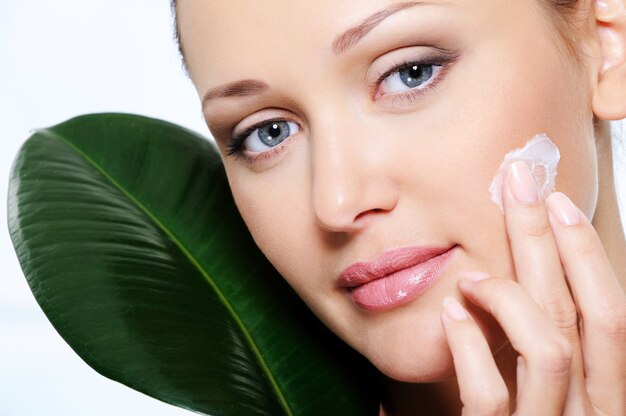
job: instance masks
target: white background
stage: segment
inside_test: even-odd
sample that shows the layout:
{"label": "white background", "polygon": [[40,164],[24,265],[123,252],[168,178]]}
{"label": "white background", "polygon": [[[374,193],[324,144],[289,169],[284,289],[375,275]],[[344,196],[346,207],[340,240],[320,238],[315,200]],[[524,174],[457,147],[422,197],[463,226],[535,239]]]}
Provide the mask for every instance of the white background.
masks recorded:
{"label": "white background", "polygon": [[118,415],[183,416],[194,414],[159,401],[105,378],[90,368],[69,348],[52,327],[35,302],[22,274],[9,239],[6,221],[6,196],[10,165],[21,144],[29,135],[29,129],[51,126],[79,114],[106,111],[132,112],[170,120],[208,136],[208,131],[203,122],[195,90],[182,71],[172,36],[172,24],[168,0],[0,0],[0,150],[0,416],[105,416]]}
{"label": "white background", "polygon": [[[56,333],[35,302],[23,277],[9,239],[6,221],[6,196],[10,165],[21,144],[28,137],[30,129],[51,126],[79,114],[104,111],[131,112],[166,119],[207,135],[208,131],[203,122],[195,90],[182,71],[172,36],[172,24],[168,0],[14,0],[0,0],[0,196],[0,416],[61,415],[156,415],[183,416],[191,413],[160,402],[102,377],[83,363]],[[626,183],[622,179],[621,190],[622,207],[626,206]]]}

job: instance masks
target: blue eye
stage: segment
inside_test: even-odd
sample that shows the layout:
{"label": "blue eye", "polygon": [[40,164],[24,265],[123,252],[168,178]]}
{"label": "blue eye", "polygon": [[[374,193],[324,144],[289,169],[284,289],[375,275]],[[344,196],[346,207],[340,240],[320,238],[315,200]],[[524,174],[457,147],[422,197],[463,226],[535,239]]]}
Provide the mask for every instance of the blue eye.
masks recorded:
{"label": "blue eye", "polygon": [[245,150],[255,153],[261,153],[282,143],[284,140],[300,131],[299,125],[293,122],[283,121],[270,121],[252,128],[252,129],[242,135],[241,139],[237,140]]}
{"label": "blue eye", "polygon": [[413,89],[422,89],[432,81],[443,67],[442,65],[430,64],[422,64],[414,63],[405,65],[382,77],[379,93],[380,95],[391,94],[406,91]]}

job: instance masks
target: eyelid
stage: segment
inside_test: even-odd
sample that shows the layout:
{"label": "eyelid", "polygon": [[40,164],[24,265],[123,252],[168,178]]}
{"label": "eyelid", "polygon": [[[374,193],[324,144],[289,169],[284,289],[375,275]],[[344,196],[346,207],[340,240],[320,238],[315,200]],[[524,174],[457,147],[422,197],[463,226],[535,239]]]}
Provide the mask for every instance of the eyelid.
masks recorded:
{"label": "eyelid", "polygon": [[376,86],[379,86],[386,78],[395,73],[407,67],[416,65],[425,66],[443,66],[448,62],[438,62],[430,60],[423,61],[419,60],[410,59],[403,62],[404,63],[397,64],[385,72],[379,75],[375,83]]}
{"label": "eyelid", "polygon": [[[387,76],[407,65],[412,64],[428,65],[429,64],[443,66],[457,59],[460,53],[447,50],[432,46],[414,46],[412,47],[406,47],[394,50],[377,58],[371,65],[366,78],[369,79],[372,86],[376,86]],[[377,69],[377,67],[386,68],[383,70]]]}
{"label": "eyelid", "polygon": [[260,128],[269,123],[283,121],[285,119],[278,117],[275,118],[270,118],[262,120],[248,127],[239,133],[233,134],[230,141],[228,145],[228,155],[234,154],[241,146],[246,139],[256,130]]}
{"label": "eyelid", "polygon": [[416,64],[424,67],[431,67],[433,68],[431,76],[427,81],[418,86],[410,88],[408,85],[406,90],[392,91],[382,92],[383,85],[392,78],[391,77],[399,75],[400,71],[408,67],[415,66],[417,65],[413,62],[406,65],[402,65],[396,70],[391,72],[389,75],[381,77],[381,81],[379,83],[375,93],[374,99],[379,100],[391,96],[398,96],[410,94],[413,96],[417,96],[419,94],[424,94],[432,87],[440,81],[443,75],[442,74],[445,68],[446,64],[439,65],[439,64]]}
{"label": "eyelid", "polygon": [[232,143],[232,142],[246,133],[248,134],[252,133],[255,129],[260,127],[269,122],[286,121],[295,122],[301,126],[300,118],[292,111],[278,107],[268,107],[249,113],[231,126],[226,136],[228,143]]}
{"label": "eyelid", "polygon": [[[277,122],[293,123],[297,125],[299,130],[289,136],[280,144],[263,152],[256,152],[259,156],[269,152],[274,151],[283,146],[283,143],[293,136],[301,132],[302,130],[302,124],[288,117],[275,117],[262,120],[250,126],[240,133],[238,133],[232,137],[230,141],[227,145],[227,156],[235,155],[239,155],[244,152],[243,146],[248,137],[257,130],[269,124]],[[247,158],[251,160],[251,157]]]}
{"label": "eyelid", "polygon": [[[376,81],[372,83],[371,91],[373,101],[382,101],[388,104],[411,104],[419,97],[426,94],[432,89],[437,87],[440,82],[444,80],[449,69],[460,54],[445,51],[439,54],[425,54],[418,58],[397,60],[395,64],[391,64],[389,69],[379,74]],[[381,84],[386,78],[402,69],[412,65],[431,66],[435,66],[439,67],[438,71],[425,83],[423,87],[415,87],[407,90],[385,94],[380,94]]]}

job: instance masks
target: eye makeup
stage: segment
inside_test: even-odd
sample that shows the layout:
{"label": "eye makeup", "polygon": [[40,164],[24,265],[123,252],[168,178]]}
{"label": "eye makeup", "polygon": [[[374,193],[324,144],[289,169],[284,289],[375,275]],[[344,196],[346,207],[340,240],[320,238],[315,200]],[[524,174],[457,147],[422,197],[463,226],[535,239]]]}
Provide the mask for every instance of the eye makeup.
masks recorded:
{"label": "eye makeup", "polygon": [[[448,67],[458,55],[439,50],[424,54],[417,58],[411,58],[406,51],[393,51],[389,54],[398,57],[409,56],[409,58],[398,61],[385,57],[384,61],[389,61],[389,68],[377,74],[375,80],[370,87],[373,91],[372,100],[381,102],[386,105],[396,105],[403,106],[411,104],[437,86],[444,78]],[[227,156],[241,156],[247,161],[253,163],[260,157],[268,158],[280,152],[293,135],[286,137],[283,142],[262,152],[246,152],[245,145],[246,140],[256,131],[272,123],[293,123],[292,119],[283,116],[265,119],[255,123],[241,132],[234,134],[227,146]],[[399,76],[400,72],[409,69],[422,70],[430,69],[428,80],[417,86],[413,87],[406,85],[407,90],[384,93],[381,87],[391,76]]]}
{"label": "eye makeup", "polygon": [[[259,129],[273,123],[281,123],[288,122],[283,118],[277,117],[279,118],[272,118],[261,121],[249,127],[240,133],[236,134],[232,139],[227,145],[227,155],[232,155],[238,153],[242,148],[247,138],[258,129]],[[292,121],[288,121],[290,123]]]}
{"label": "eye makeup", "polygon": [[[419,43],[400,45],[394,42],[387,45],[387,49],[378,49],[369,59],[363,56],[363,60],[371,60],[364,69],[364,92],[369,95],[370,102],[380,110],[394,112],[410,111],[414,109],[421,98],[426,96],[444,81],[450,68],[461,54],[461,48],[449,49],[450,41],[439,45],[432,36],[429,40]],[[226,156],[234,156],[251,165],[262,159],[268,160],[285,150],[297,133],[291,134],[275,146],[269,146],[266,150],[252,151],[246,146],[246,141],[259,130],[271,123],[298,123],[298,131],[303,131],[303,126],[298,122],[299,118],[288,110],[273,111],[268,109],[251,114],[236,125],[239,126],[251,123],[248,127],[241,129],[235,127],[227,134],[226,147]],[[263,120],[264,115],[269,116]]]}
{"label": "eye makeup", "polygon": [[[417,46],[399,49],[384,55],[372,64],[371,72],[375,74],[375,79],[370,85],[372,92],[372,99],[388,105],[405,105],[410,104],[436,86],[443,80],[450,65],[458,58],[459,54],[450,52],[434,47]],[[382,88],[389,78],[395,76],[401,72],[411,68],[416,69],[422,69],[429,68],[432,73],[431,77],[421,85],[413,87],[406,85],[407,89],[403,91],[393,91],[386,94]],[[372,74],[367,78],[374,78]],[[428,51],[419,53],[425,49]],[[376,68],[388,68],[382,70]]]}

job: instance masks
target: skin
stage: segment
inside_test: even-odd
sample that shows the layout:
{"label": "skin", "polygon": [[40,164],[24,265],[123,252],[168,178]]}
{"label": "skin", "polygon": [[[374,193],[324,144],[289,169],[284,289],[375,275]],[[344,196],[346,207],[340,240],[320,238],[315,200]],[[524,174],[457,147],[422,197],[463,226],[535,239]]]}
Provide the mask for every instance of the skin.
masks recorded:
{"label": "skin", "polygon": [[[258,79],[270,87],[260,92],[206,100],[202,111],[219,146],[236,203],[258,246],[308,305],[335,333],[374,363],[388,378],[382,414],[455,414],[507,414],[517,406],[519,414],[622,414],[626,401],[624,344],[626,340],[625,257],[626,247],[614,191],[608,120],[626,118],[626,64],[613,53],[608,67],[604,58],[613,43],[626,38],[626,17],[582,2],[578,44],[585,55],[580,64],[568,54],[548,13],[534,1],[432,1],[430,5],[408,7],[387,17],[352,47],[338,54],[331,47],[337,35],[395,2],[378,0],[297,2],[290,0],[213,2],[181,0],[177,7],[180,33],[189,72],[201,98],[219,86],[238,80]],[[457,245],[453,260],[437,282],[421,296],[399,307],[381,311],[364,310],[336,283],[340,273],[356,261],[369,261],[393,247]],[[504,183],[505,216],[491,200],[487,189],[505,154],[542,131],[552,138],[562,155],[554,198],[520,203],[510,190],[519,186],[509,175]],[[379,75],[399,64],[431,54],[448,58],[434,86],[410,100],[375,84]],[[276,147],[261,154],[227,155],[231,137],[262,121],[278,118],[295,123],[297,132]],[[564,193],[581,210],[578,224],[561,225],[551,211]],[[488,279],[471,279],[473,269],[488,274]],[[585,323],[585,331],[578,332],[577,313]],[[622,0],[615,0],[608,7],[623,7]]]}

